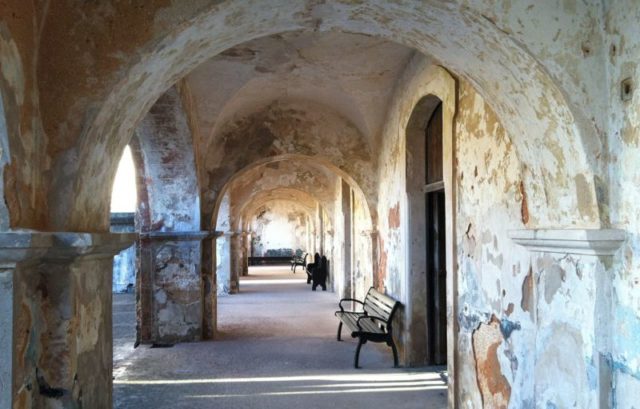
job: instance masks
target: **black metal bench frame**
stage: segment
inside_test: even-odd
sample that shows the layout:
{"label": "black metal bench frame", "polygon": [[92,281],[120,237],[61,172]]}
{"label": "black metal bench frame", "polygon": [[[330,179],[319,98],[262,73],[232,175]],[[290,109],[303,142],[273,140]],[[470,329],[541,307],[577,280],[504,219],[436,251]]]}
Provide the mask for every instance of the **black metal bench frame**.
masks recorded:
{"label": "black metal bench frame", "polygon": [[304,256],[300,257],[294,255],[292,259],[291,260],[291,269],[295,275],[297,266],[301,266],[304,270],[307,264],[307,259],[309,255],[308,253],[305,253]]}
{"label": "black metal bench frame", "polygon": [[[392,322],[395,314],[401,304],[397,301],[371,287],[363,301],[355,299],[347,298],[342,299],[339,304],[340,310],[334,314],[340,319],[337,334],[337,340],[341,342],[341,331],[344,323],[351,331],[351,337],[359,339],[354,361],[355,368],[359,368],[359,356],[362,345],[369,341],[379,343],[385,343],[392,349],[394,361],[394,367],[398,367],[398,355],[396,346],[393,339]],[[343,302],[355,302],[362,306],[363,311],[346,311],[343,306]]]}

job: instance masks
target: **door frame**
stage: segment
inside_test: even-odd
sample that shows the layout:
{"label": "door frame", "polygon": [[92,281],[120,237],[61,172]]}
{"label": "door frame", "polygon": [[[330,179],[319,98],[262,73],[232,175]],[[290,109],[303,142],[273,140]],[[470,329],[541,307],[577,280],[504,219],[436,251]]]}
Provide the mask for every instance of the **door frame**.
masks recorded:
{"label": "door frame", "polygon": [[[418,238],[420,234],[425,237],[424,232],[417,231],[413,222],[417,217],[420,207],[415,207],[416,200],[422,201],[421,216],[424,221],[425,213],[424,207],[425,199],[424,192],[412,189],[411,167],[417,159],[408,157],[415,149],[414,143],[417,138],[424,140],[424,132],[426,124],[438,103],[442,103],[442,119],[443,177],[445,196],[446,254],[447,362],[449,403],[455,403],[457,384],[457,356],[456,352],[457,338],[457,294],[458,272],[456,256],[456,220],[455,208],[456,204],[455,185],[455,117],[457,109],[457,81],[448,71],[441,67],[432,64],[422,68],[422,73],[418,73],[409,86],[414,88],[407,99],[404,149],[407,153],[405,171],[406,192],[405,203],[405,240],[406,257],[405,288],[406,300],[404,333],[406,337],[404,354],[405,362],[410,366],[423,366],[425,356],[420,356],[421,347],[419,337],[425,338],[426,328],[426,304],[424,298],[426,280],[424,269],[420,270],[417,266],[424,265],[426,253]],[[412,350],[418,350],[417,356]],[[424,185],[423,178],[420,186]]]}

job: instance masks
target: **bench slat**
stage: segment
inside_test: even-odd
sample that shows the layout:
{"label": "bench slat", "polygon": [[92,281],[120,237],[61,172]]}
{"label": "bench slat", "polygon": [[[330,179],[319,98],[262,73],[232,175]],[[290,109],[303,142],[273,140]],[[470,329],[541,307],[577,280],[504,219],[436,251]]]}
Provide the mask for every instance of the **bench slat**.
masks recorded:
{"label": "bench slat", "polygon": [[396,301],[389,297],[379,292],[372,287],[367,294],[365,298],[364,305],[364,309],[368,314],[372,315],[377,316],[383,319],[388,320],[393,311],[396,304]]}

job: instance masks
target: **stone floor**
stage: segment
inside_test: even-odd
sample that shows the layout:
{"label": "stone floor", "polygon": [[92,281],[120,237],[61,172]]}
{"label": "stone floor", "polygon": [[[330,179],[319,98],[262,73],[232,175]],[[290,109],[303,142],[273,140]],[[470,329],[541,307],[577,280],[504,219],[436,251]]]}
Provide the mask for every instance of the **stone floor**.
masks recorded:
{"label": "stone floor", "polygon": [[363,347],[360,362],[363,369],[357,370],[352,367],[356,342],[347,336],[343,343],[335,340],[337,321],[333,315],[338,297],[332,292],[311,292],[300,273],[293,275],[286,268],[251,268],[250,275],[241,281],[241,293],[219,298],[219,338],[212,342],[180,344],[170,348],[151,348],[143,345],[133,351],[134,301],[131,295],[114,295],[114,404],[116,408],[186,408],[253,408],[260,409],[283,408],[408,408],[446,408],[446,388],[436,368],[420,370],[393,369],[391,350],[382,345],[368,344]]}

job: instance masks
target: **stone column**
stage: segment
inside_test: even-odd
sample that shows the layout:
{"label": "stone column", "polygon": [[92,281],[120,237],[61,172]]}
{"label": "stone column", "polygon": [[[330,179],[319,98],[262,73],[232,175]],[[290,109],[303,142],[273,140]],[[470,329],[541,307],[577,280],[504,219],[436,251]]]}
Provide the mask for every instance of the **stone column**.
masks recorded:
{"label": "stone column", "polygon": [[203,338],[203,305],[202,290],[203,286],[201,266],[202,254],[201,242],[211,234],[209,232],[192,231],[190,232],[149,232],[140,234],[140,270],[137,289],[138,299],[138,323],[139,327],[138,340],[142,343],[170,344],[200,340]]}
{"label": "stone column", "polygon": [[25,231],[0,233],[0,301],[2,310],[0,344],[0,406],[26,408],[112,408],[112,306],[111,289],[113,256],[136,240],[133,234],[45,233]]}
{"label": "stone column", "polygon": [[231,234],[227,232],[216,232],[216,269],[217,291],[217,295],[226,295],[232,293],[232,272],[231,249]]}
{"label": "stone column", "polygon": [[373,282],[372,284],[375,288],[380,289],[382,284],[379,276],[380,272],[378,271],[379,267],[378,258],[379,250],[379,234],[378,230],[374,229],[366,232],[369,236],[371,241],[371,258],[372,264]]}
{"label": "stone column", "polygon": [[216,265],[216,233],[212,231],[202,242],[202,268],[203,306],[202,329],[202,338],[209,340],[214,338],[215,333],[217,326],[217,288]]}
{"label": "stone column", "polygon": [[250,242],[250,233],[245,231],[246,232],[242,232],[242,246],[241,275],[244,276],[248,276],[248,263],[249,251],[251,243]]}
{"label": "stone column", "polygon": [[5,263],[0,266],[0,370],[0,408],[12,408],[12,386],[13,364],[13,321],[14,289],[13,284],[15,267],[15,263]]}
{"label": "stone column", "polygon": [[243,233],[239,232],[234,232],[231,236],[231,248],[230,246],[231,254],[231,293],[238,293],[240,289],[239,281],[244,269],[243,262],[243,254],[244,256],[243,245],[244,242],[243,237]]}

